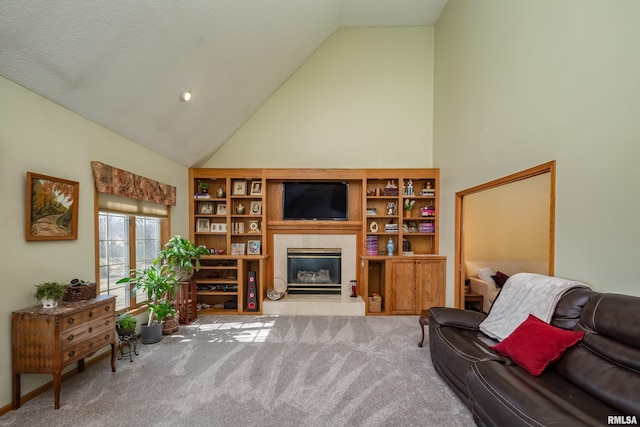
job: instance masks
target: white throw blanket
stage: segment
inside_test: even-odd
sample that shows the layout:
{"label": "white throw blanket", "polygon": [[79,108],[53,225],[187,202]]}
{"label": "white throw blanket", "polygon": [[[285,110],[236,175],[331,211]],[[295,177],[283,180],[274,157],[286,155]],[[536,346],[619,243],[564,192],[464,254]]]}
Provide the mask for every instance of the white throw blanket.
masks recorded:
{"label": "white throw blanket", "polygon": [[548,323],[550,322],[556,306],[562,295],[570,289],[577,287],[589,287],[580,282],[554,277],[531,273],[519,273],[510,277],[504,285],[489,314],[479,327],[482,332],[491,337],[500,341],[507,337],[531,314]]}

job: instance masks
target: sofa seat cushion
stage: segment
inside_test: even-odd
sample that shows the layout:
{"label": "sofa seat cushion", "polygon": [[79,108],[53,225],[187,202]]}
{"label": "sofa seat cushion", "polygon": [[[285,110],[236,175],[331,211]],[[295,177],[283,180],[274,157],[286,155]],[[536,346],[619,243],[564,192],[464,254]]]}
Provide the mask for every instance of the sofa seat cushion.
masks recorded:
{"label": "sofa seat cushion", "polygon": [[432,362],[435,368],[441,375],[464,400],[466,393],[466,375],[472,363],[484,360],[498,360],[504,362],[508,360],[489,348],[498,342],[486,336],[477,329],[479,323],[485,316],[480,313],[442,307],[430,308],[429,337],[429,343]]}
{"label": "sofa seat cushion", "polygon": [[552,369],[548,369],[539,376],[534,377],[517,365],[500,363],[496,361],[483,361],[472,364],[466,378],[467,388],[469,399],[472,403],[472,410],[476,419],[482,419],[485,425],[526,426],[598,426],[606,425],[609,416],[624,415],[566,380]]}

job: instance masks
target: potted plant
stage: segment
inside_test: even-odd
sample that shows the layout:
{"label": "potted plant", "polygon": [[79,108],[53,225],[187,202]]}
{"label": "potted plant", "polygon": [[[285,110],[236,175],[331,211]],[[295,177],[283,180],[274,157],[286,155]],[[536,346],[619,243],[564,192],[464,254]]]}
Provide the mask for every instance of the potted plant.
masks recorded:
{"label": "potted plant", "polygon": [[201,193],[208,193],[208,189],[209,185],[207,182],[200,180],[198,180],[198,188]]}
{"label": "potted plant", "polygon": [[58,302],[62,299],[66,291],[67,286],[57,282],[44,282],[36,285],[36,291],[33,298],[42,302],[43,308],[53,308],[58,306]]}
{"label": "potted plant", "polygon": [[121,313],[116,316],[116,331],[120,337],[132,334],[134,331],[137,323],[137,319],[129,313]]}
{"label": "potted plant", "polygon": [[154,265],[168,266],[175,271],[175,277],[177,281],[188,281],[194,269],[197,271],[201,268],[200,260],[200,256],[209,254],[208,250],[203,246],[196,247],[190,240],[182,236],[176,235],[167,242],[157,258],[154,261]]}
{"label": "potted plant", "polygon": [[147,296],[147,303],[149,314],[149,318],[146,325],[141,325],[141,342],[144,344],[151,344],[162,340],[162,320],[167,314],[166,304],[170,304],[170,299],[174,296],[176,287],[178,283],[175,278],[173,269],[167,266],[159,266],[155,259],[153,267],[143,270],[133,270],[131,277],[122,278],[116,283],[128,283],[133,284],[132,291],[132,295],[142,290]]}
{"label": "potted plant", "polygon": [[177,309],[174,306],[170,301],[162,301],[155,306],[155,311],[158,321],[162,323],[162,335],[169,335],[177,331],[179,327],[178,322],[176,316],[178,313]]}

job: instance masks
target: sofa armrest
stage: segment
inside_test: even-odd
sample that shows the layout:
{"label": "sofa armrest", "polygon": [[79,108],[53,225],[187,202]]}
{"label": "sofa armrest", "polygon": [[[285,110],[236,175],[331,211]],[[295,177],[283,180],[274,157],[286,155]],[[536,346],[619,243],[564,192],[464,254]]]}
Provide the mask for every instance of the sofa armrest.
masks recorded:
{"label": "sofa armrest", "polygon": [[474,311],[464,310],[446,307],[433,307],[429,309],[430,319],[439,325],[456,327],[473,330],[479,330],[479,324],[486,318],[485,314]]}
{"label": "sofa armrest", "polygon": [[482,312],[488,313],[500,289],[492,283],[483,280],[475,277],[469,277],[469,285],[471,292],[479,294],[483,296],[483,303]]}

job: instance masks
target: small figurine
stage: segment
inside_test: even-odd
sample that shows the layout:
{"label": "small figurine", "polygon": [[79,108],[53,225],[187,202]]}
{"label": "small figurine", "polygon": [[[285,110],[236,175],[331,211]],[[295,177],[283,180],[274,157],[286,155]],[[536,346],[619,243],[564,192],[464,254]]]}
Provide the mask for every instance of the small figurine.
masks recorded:
{"label": "small figurine", "polygon": [[407,195],[411,196],[414,195],[413,190],[413,183],[411,179],[408,181],[407,194]]}
{"label": "small figurine", "polygon": [[396,210],[396,203],[392,201],[387,203],[387,215],[394,215]]}

